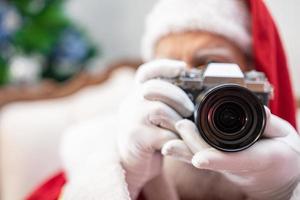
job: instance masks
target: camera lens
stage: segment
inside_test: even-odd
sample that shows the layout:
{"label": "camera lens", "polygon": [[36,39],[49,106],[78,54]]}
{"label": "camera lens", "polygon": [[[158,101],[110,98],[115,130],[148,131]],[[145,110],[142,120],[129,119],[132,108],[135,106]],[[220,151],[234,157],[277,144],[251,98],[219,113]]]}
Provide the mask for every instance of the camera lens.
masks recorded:
{"label": "camera lens", "polygon": [[242,150],[247,148],[254,144],[259,138],[263,132],[265,127],[265,120],[266,116],[263,104],[256,96],[256,95],[246,88],[238,85],[230,84],[225,84],[214,87],[203,93],[196,99],[196,109],[194,115],[195,122],[203,139],[212,146],[220,150],[232,152]]}
{"label": "camera lens", "polygon": [[240,130],[245,126],[246,118],[245,112],[242,108],[242,107],[235,103],[231,102],[226,102],[217,107],[215,112],[213,114],[213,121],[216,127],[219,131],[224,133],[227,134],[232,134],[239,131]]}

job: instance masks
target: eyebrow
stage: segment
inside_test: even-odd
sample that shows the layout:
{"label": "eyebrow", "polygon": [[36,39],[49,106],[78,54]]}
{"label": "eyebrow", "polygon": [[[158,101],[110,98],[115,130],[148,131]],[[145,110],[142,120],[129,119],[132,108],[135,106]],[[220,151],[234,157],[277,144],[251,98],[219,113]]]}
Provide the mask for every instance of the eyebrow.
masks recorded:
{"label": "eyebrow", "polygon": [[225,58],[227,58],[231,60],[234,60],[234,56],[232,52],[228,49],[223,47],[216,47],[212,48],[204,49],[200,49],[196,52],[196,56],[199,57],[217,56],[221,56]]}

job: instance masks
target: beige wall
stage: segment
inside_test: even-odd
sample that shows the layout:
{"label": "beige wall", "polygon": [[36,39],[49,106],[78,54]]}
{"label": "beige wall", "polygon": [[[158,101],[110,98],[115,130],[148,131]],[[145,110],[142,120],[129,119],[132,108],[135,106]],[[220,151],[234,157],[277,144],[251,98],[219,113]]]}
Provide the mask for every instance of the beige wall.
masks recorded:
{"label": "beige wall", "polygon": [[143,24],[146,13],[149,11],[155,0],[70,0],[68,3],[67,8],[70,14],[88,30],[95,41],[97,43],[102,47],[104,60],[109,60],[121,57],[135,57],[139,56],[140,44],[140,40],[143,29]]}
{"label": "beige wall", "polygon": [[275,18],[280,29],[281,35],[285,45],[289,62],[291,68],[290,72],[292,76],[293,82],[294,87],[298,97],[300,98],[300,40],[300,1],[298,0],[268,0],[266,1],[269,6],[274,17]]}

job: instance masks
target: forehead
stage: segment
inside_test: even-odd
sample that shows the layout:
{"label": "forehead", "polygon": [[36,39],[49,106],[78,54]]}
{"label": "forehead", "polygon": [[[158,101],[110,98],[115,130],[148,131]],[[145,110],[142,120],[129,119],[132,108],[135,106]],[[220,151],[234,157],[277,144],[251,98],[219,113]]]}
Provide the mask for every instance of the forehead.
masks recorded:
{"label": "forehead", "polygon": [[170,34],[162,38],[157,42],[155,52],[156,55],[161,55],[177,56],[181,57],[185,54],[190,54],[196,51],[200,52],[201,51],[206,54],[219,52],[220,53],[225,53],[240,51],[240,49],[232,42],[219,35],[206,32],[194,31],[196,32],[186,32],[182,33]]}
{"label": "forehead", "polygon": [[243,70],[247,70],[253,68],[249,64],[249,59],[243,51],[233,42],[223,37],[213,33],[196,31],[194,32],[173,33],[161,38],[156,44],[155,55],[156,58],[165,58],[181,60],[185,61],[190,67],[195,67],[203,65],[210,61],[222,62],[229,63],[237,63]]}

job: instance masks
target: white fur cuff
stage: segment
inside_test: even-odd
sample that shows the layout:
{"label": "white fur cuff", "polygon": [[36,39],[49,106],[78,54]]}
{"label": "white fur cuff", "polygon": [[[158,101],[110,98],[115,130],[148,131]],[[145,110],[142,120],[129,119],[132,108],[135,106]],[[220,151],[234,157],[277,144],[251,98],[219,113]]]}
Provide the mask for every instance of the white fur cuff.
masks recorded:
{"label": "white fur cuff", "polygon": [[98,199],[121,200],[130,200],[130,198],[125,179],[124,171],[121,166],[118,162],[108,159],[99,163],[99,155],[94,155],[90,156],[84,168],[82,168],[82,173],[78,174],[70,179],[70,180],[63,190],[63,200],[91,200]]}
{"label": "white fur cuff", "polygon": [[90,200],[99,199],[122,200],[130,200],[129,192],[125,178],[124,171],[120,163],[119,155],[115,141],[115,121],[114,116],[108,116],[104,117],[98,117],[74,126],[64,133],[65,134],[62,146],[62,155],[64,166],[68,181],[63,191],[62,200]]}

